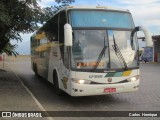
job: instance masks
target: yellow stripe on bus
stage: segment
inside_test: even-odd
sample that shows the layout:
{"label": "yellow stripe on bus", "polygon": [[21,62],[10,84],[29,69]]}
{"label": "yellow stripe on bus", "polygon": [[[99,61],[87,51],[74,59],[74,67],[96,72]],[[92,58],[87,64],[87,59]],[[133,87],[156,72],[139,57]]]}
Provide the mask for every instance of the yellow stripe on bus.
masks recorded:
{"label": "yellow stripe on bus", "polygon": [[126,71],[121,75],[124,76],[129,76],[131,74],[132,70],[128,70],[130,71]]}

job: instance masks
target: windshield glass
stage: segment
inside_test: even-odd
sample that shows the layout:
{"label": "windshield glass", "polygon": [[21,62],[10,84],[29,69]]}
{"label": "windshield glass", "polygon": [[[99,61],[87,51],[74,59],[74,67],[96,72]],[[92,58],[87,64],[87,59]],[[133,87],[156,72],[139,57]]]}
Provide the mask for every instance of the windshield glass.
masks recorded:
{"label": "windshield glass", "polygon": [[[131,31],[119,31],[113,30],[109,30],[107,31],[108,35],[110,48],[110,60],[111,68],[120,68],[125,67],[125,65],[126,63],[126,67],[130,68],[132,67],[136,67],[137,65],[137,49],[138,51],[137,39],[135,35],[132,41],[130,38],[131,38]],[[118,50],[117,51],[114,49],[114,45],[116,44]],[[115,44],[114,42],[115,39]]]}
{"label": "windshield glass", "polygon": [[[71,62],[72,68],[79,69],[95,69],[95,66],[97,66],[96,69],[123,69],[124,67],[124,62],[125,62],[128,68],[137,67],[137,50],[138,48],[137,43],[135,35],[132,42],[130,39],[132,31],[127,31],[107,30],[74,30],[73,33],[73,39],[72,54],[72,58]],[[117,48],[121,52],[118,52],[114,50],[114,45],[117,44]],[[123,57],[124,61],[120,60],[123,59],[120,57]],[[114,40],[113,38],[114,35]],[[115,44],[114,42],[115,39]]]}
{"label": "windshield glass", "polygon": [[[74,37],[72,49],[72,57],[73,55],[72,62],[72,67],[80,69],[80,68],[89,69],[93,68],[96,64],[98,58],[103,48],[103,47],[108,45],[107,34],[106,35],[106,30],[74,30]],[[103,60],[101,60],[98,66],[98,68],[105,69],[107,65],[109,62],[109,54],[108,47],[105,51],[103,56],[102,57]]]}
{"label": "windshield glass", "polygon": [[101,11],[95,10],[91,11],[83,10],[84,11],[77,10],[73,10],[75,11],[70,11],[70,13],[71,23],[72,27],[100,27],[117,28],[123,28],[134,29],[134,25],[132,19],[131,14],[126,12],[107,11]]}

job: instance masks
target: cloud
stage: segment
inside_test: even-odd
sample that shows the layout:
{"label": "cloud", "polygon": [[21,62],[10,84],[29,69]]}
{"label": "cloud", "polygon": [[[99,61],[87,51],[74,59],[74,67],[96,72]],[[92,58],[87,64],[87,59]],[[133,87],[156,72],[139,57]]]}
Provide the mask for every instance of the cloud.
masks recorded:
{"label": "cloud", "polygon": [[116,1],[122,4],[131,5],[140,5],[151,4],[158,3],[160,1],[158,0],[124,0],[118,1],[120,0],[113,0]]}
{"label": "cloud", "polygon": [[45,7],[50,6],[56,4],[55,0],[42,0],[39,2],[38,3],[41,7]]}
{"label": "cloud", "polygon": [[88,2],[86,1],[79,1],[74,4],[75,5],[88,5]]}
{"label": "cloud", "polygon": [[30,37],[34,34],[32,33],[28,34],[20,34],[23,40],[22,41],[21,43],[20,41],[18,42],[14,40],[11,41],[11,44],[15,45],[13,44],[18,44],[18,48],[17,46],[16,51],[20,54],[24,54],[29,55],[30,53]]}
{"label": "cloud", "polygon": [[152,33],[152,34],[157,33],[159,33],[160,35],[160,31],[155,31],[160,29],[160,6],[159,8],[160,1],[158,0],[142,0],[144,1],[136,0],[133,1],[129,0],[123,0],[121,1],[117,0],[113,0],[118,2],[118,5],[125,7],[125,8],[130,10],[133,16],[134,21],[135,19],[135,24],[139,26],[140,25],[147,26],[145,27],[149,28]]}
{"label": "cloud", "polygon": [[82,6],[86,5],[85,6],[95,3],[96,2],[93,2],[90,0],[85,1],[87,0],[75,0],[76,1],[72,4],[76,6],[84,5]]}
{"label": "cloud", "polygon": [[159,17],[160,12],[160,8],[152,7],[153,8],[149,8],[142,6],[134,8],[136,7],[133,6],[131,6],[127,8],[131,11],[131,12],[133,15],[137,20],[142,22],[143,19],[143,21],[155,19],[160,20],[160,15]]}
{"label": "cloud", "polygon": [[96,1],[97,5],[103,5],[101,6],[106,5],[107,5],[107,1],[105,0],[98,0]]}

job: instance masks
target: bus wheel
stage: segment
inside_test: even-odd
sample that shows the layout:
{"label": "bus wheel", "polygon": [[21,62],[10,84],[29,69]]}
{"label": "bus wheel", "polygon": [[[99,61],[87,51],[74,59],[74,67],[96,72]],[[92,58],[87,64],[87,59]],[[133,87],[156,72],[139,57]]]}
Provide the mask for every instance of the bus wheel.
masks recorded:
{"label": "bus wheel", "polygon": [[53,77],[54,86],[55,92],[57,95],[62,95],[64,93],[62,92],[64,91],[60,90],[59,85],[57,74],[58,73],[54,72]]}

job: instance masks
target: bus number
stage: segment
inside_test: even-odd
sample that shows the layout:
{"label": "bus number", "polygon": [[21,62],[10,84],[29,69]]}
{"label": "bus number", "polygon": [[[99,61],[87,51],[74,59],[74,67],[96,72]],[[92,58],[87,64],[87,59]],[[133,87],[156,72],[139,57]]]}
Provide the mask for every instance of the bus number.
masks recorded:
{"label": "bus number", "polygon": [[103,75],[89,75],[89,78],[103,78]]}

